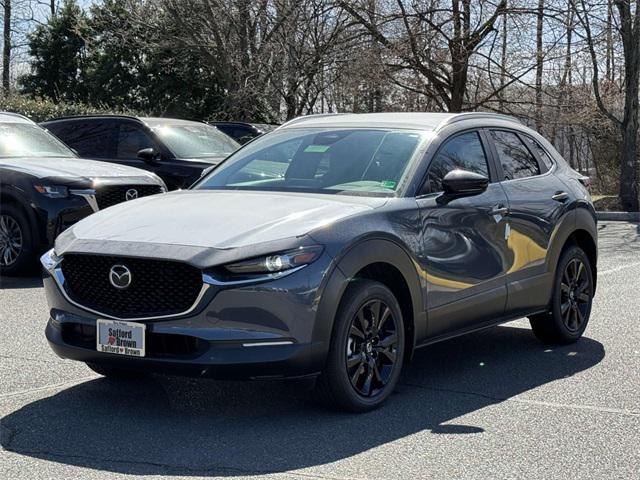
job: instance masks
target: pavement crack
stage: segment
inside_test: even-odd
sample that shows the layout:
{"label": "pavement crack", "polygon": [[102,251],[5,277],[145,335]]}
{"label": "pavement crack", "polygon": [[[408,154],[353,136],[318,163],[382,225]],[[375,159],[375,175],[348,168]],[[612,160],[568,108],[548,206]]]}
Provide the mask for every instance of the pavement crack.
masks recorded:
{"label": "pavement crack", "polygon": [[427,390],[465,395],[475,396],[487,399],[494,403],[501,403],[507,401],[533,405],[557,408],[566,408],[617,414],[635,417],[640,417],[640,410],[634,410],[606,407],[568,403],[551,402],[536,400],[524,399],[512,397],[500,397],[477,392],[442,388],[432,387],[414,383],[403,382],[400,385]]}
{"label": "pavement crack", "polygon": [[0,399],[29,394],[55,389],[68,387],[88,381],[96,378],[94,375],[89,377],[84,377],[64,382],[37,387],[0,394]]}
{"label": "pavement crack", "polygon": [[0,359],[1,358],[12,360],[16,360],[32,362],[39,363],[56,364],[60,363],[55,361],[49,360],[40,359],[24,357],[8,355],[0,355]]}

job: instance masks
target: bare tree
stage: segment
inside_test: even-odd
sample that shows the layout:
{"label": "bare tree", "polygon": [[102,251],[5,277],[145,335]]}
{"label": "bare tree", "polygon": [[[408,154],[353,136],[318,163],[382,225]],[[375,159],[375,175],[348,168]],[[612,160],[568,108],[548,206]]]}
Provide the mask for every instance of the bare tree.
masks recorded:
{"label": "bare tree", "polygon": [[[355,21],[364,27],[374,39],[396,56],[403,64],[396,66],[401,70],[410,70],[420,75],[424,81],[421,86],[403,85],[407,88],[413,88],[434,99],[447,111],[461,111],[464,107],[468,84],[468,77],[471,58],[489,35],[493,32],[495,23],[506,8],[506,0],[501,0],[493,9],[491,2],[483,1],[476,2],[476,12],[471,0],[452,0],[450,8],[445,8],[436,2],[428,1],[409,3],[402,0],[396,0],[396,8],[380,14],[367,15],[367,9],[352,1],[339,1],[339,5],[351,15]],[[388,26],[393,24],[402,32],[398,37]]]}
{"label": "bare tree", "polygon": [[11,58],[12,42],[11,44],[12,16],[12,0],[2,0],[2,4],[4,16],[3,35],[3,55],[2,86],[4,94],[8,95],[10,91]]}
{"label": "bare tree", "polygon": [[623,208],[632,211],[637,211],[640,207],[640,203],[638,187],[638,126],[640,75],[640,6],[637,0],[614,0],[614,4],[617,9],[619,20],[616,30],[619,36],[623,47],[624,65],[624,96],[622,118],[618,117],[605,103],[602,96],[599,72],[601,66],[601,62],[596,52],[596,38],[593,31],[592,26],[595,13],[591,5],[587,4],[586,0],[580,0],[576,12],[585,32],[586,40],[592,63],[592,86],[597,105],[602,114],[611,121],[619,132],[621,137],[620,160],[620,201]]}
{"label": "bare tree", "polygon": [[544,62],[543,39],[543,24],[545,12],[544,8],[545,4],[544,0],[538,0],[537,18],[536,27],[536,77],[535,81],[536,103],[536,112],[535,117],[537,129],[540,131],[542,127],[542,97],[543,93],[542,88],[542,79]]}

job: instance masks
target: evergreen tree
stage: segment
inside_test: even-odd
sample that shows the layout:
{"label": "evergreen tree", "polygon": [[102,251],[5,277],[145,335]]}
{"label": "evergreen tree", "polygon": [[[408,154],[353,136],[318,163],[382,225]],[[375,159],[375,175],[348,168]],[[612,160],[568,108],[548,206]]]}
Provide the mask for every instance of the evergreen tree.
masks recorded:
{"label": "evergreen tree", "polygon": [[66,0],[56,15],[51,17],[46,24],[38,26],[29,37],[29,48],[32,59],[32,73],[23,76],[19,81],[24,92],[56,101],[84,101],[87,97],[87,90],[85,74],[86,54],[86,45],[90,34],[85,13],[78,5],[75,0]]}

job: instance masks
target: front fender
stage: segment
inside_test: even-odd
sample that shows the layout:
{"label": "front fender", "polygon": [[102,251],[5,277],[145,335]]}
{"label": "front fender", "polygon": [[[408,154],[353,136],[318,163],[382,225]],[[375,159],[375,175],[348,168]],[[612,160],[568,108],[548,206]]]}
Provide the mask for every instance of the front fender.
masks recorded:
{"label": "front fender", "polygon": [[325,287],[318,309],[318,319],[314,331],[314,340],[321,343],[328,349],[332,334],[334,321],[342,298],[349,285],[365,267],[377,263],[387,264],[400,272],[409,290],[411,301],[411,309],[413,320],[410,325],[406,325],[412,332],[412,347],[426,337],[427,327],[427,322],[419,276],[414,263],[404,248],[396,242],[388,239],[373,238],[359,240],[339,254],[336,258],[336,265]]}

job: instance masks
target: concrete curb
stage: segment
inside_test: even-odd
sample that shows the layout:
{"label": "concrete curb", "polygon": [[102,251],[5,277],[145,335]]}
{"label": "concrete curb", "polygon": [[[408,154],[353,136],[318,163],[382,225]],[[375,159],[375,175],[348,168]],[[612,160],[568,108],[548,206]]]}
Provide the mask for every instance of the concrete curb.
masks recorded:
{"label": "concrete curb", "polygon": [[597,216],[598,220],[611,221],[625,221],[640,222],[640,212],[617,212],[601,211],[597,211]]}

